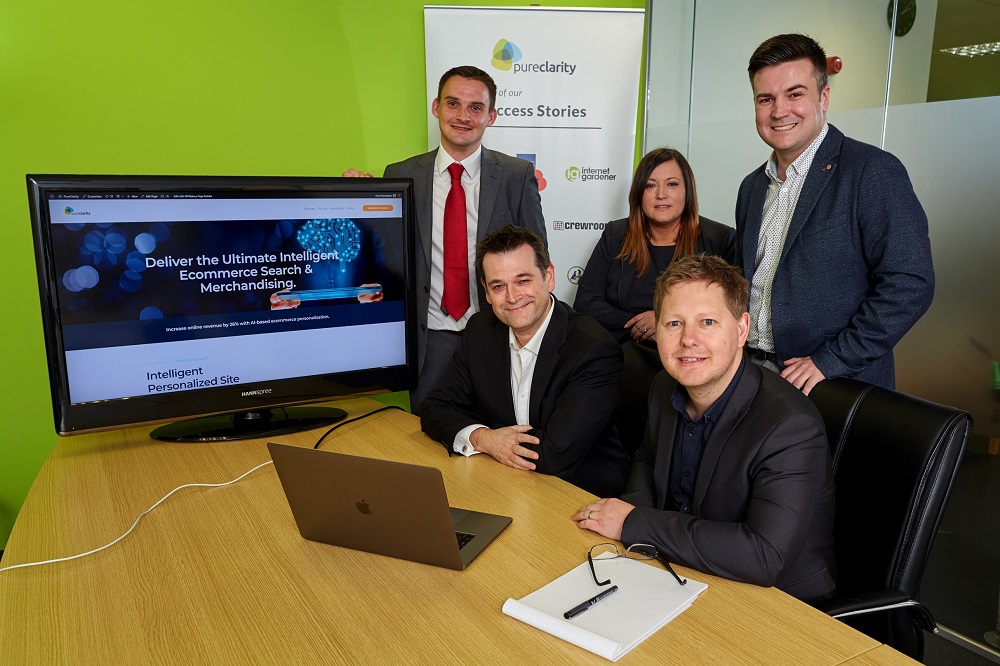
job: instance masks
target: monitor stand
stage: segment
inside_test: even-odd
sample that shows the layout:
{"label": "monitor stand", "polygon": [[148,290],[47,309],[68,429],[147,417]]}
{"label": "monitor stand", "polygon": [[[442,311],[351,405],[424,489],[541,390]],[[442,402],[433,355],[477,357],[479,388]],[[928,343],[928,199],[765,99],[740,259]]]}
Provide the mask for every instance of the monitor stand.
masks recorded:
{"label": "monitor stand", "polygon": [[344,410],[334,407],[292,406],[242,412],[180,421],[158,427],[150,433],[151,437],[159,440],[183,442],[199,442],[253,439],[279,435],[326,426],[343,419],[347,414]]}

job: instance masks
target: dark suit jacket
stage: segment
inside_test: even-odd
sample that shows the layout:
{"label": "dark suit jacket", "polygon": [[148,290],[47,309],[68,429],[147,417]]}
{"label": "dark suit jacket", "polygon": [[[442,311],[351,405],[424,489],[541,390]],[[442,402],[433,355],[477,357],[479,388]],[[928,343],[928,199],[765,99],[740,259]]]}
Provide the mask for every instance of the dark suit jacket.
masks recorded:
{"label": "dark suit jacket", "polygon": [[[926,215],[917,199],[903,165],[892,154],[846,137],[831,124],[805,181],[789,227],[772,288],[772,324],[778,360],[809,356],[826,377],[845,376],[893,389],[895,384],[893,347],[929,307],[933,296],[934,278]],[[746,279],[753,280],[763,207],[769,182],[763,165],[744,179],[739,191],[736,213],[737,242]]]}
{"label": "dark suit jacket", "polygon": [[678,416],[670,401],[675,382],[664,372],[657,377],[650,392],[647,434],[632,467],[623,500],[637,506],[624,521],[621,539],[626,543],[651,543],[670,560],[707,573],[763,586],[775,586],[807,602],[831,594],[835,587],[835,565],[833,553],[834,483],[825,425],[811,401],[778,375],[748,362],[707,443],[696,481],[691,514],[660,509],[667,505],[670,468]]}
{"label": "dark suit jacket", "polygon": [[[487,234],[507,224],[511,224],[528,228],[546,241],[546,232],[537,183],[532,163],[483,147],[480,180],[480,195],[478,213],[477,243],[482,241]],[[434,167],[437,149],[385,167],[384,177],[413,178],[417,224],[415,268],[417,297],[418,337],[418,367],[422,368],[425,351],[431,272]],[[476,280],[479,296],[479,310],[489,310],[479,279],[471,276]]]}
{"label": "dark suit jacket", "polygon": [[[628,228],[628,219],[611,221],[605,228],[578,283],[574,309],[592,316],[607,329],[622,343],[629,339],[629,332],[624,329],[624,323],[640,312],[634,312],[626,308],[625,304],[636,277],[634,264],[623,259],[616,258],[622,249]],[[703,217],[699,217],[700,232],[696,246],[696,252],[719,256],[731,263],[736,263],[735,229]],[[651,301],[646,310],[654,309]]]}
{"label": "dark suit jacket", "polygon": [[[614,496],[622,490],[628,472],[629,460],[620,444],[613,418],[619,395],[623,355],[618,344],[597,322],[555,299],[553,314],[539,350],[531,386],[529,421],[540,441],[536,471],[557,476],[598,496]],[[510,377],[509,327],[490,314],[481,312],[471,317],[460,346],[444,376],[424,401],[421,413],[422,430],[450,450],[457,432],[476,423],[495,429],[516,424]]]}

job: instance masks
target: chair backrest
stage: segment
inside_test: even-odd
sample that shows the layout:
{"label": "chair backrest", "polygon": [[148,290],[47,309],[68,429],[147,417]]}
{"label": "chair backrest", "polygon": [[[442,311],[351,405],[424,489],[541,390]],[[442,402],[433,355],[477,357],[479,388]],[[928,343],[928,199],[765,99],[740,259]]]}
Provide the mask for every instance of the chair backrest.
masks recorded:
{"label": "chair backrest", "polygon": [[828,430],[836,480],[835,555],[838,568],[838,596],[895,588],[916,599],[929,552],[949,497],[971,427],[971,417],[965,412],[898,392],[847,379],[834,379],[821,382],[809,394],[824,418]]}

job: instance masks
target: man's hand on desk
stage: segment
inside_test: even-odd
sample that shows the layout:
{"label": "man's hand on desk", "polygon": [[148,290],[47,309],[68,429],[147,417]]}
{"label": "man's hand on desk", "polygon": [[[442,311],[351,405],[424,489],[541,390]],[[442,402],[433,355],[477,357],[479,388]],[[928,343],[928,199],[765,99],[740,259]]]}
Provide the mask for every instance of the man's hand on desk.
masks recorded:
{"label": "man's hand on desk", "polygon": [[613,540],[620,541],[623,523],[628,514],[633,510],[634,506],[616,498],[604,498],[587,505],[578,510],[572,517],[579,528],[588,529]]}
{"label": "man's hand on desk", "polygon": [[342,173],[342,177],[359,177],[372,178],[373,174],[372,173],[360,171],[353,168],[349,168],[349,169]]}
{"label": "man's hand on desk", "polygon": [[536,451],[526,448],[521,444],[532,444],[536,445],[541,442],[537,437],[527,434],[532,429],[532,425],[515,425],[497,429],[479,428],[470,433],[469,440],[476,451],[485,453],[502,463],[517,469],[531,471],[535,469],[535,464],[530,461],[538,459],[539,455]]}

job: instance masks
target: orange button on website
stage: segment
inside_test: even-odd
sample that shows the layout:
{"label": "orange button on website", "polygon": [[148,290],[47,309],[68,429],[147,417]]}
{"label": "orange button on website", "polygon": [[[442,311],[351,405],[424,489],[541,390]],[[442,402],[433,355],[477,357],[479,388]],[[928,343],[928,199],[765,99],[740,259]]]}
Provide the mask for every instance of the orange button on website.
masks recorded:
{"label": "orange button on website", "polygon": [[390,204],[388,205],[364,205],[363,208],[364,211],[372,212],[385,211],[392,211],[394,206]]}

